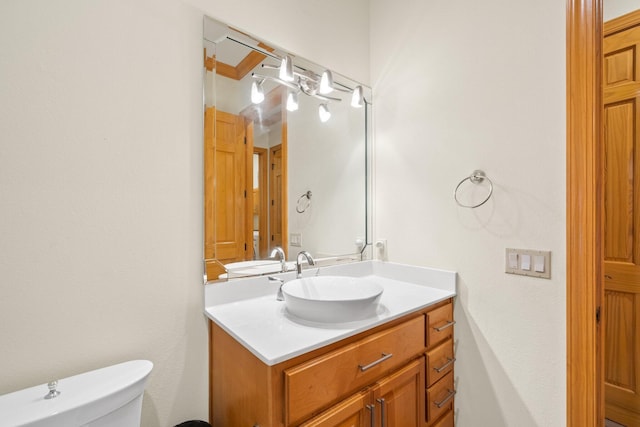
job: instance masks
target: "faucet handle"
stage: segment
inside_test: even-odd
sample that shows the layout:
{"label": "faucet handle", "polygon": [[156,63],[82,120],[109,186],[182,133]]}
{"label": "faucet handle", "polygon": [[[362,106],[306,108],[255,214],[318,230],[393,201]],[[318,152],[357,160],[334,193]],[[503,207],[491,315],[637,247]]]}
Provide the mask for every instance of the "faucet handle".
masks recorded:
{"label": "faucet handle", "polygon": [[284,280],[281,278],[274,277],[272,276],[268,276],[269,281],[272,282],[278,282],[280,285],[277,292],[276,299],[278,301],[284,301],[284,295],[282,289],[283,284],[284,286]]}

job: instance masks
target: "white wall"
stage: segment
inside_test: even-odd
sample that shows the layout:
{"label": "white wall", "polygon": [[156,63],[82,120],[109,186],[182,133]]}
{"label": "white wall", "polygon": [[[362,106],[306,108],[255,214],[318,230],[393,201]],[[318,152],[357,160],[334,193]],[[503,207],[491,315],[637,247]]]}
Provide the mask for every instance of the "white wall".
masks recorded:
{"label": "white wall", "polygon": [[603,19],[605,22],[612,19],[634,11],[640,9],[640,2],[637,0],[604,0],[603,3]]}
{"label": "white wall", "polygon": [[[196,1],[164,0],[69,0],[54,2],[43,0],[10,0],[0,2],[0,38],[3,44],[0,59],[0,333],[0,394],[129,359],[148,358],[156,364],[144,399],[143,426],[171,426],[186,419],[207,418],[207,331],[202,309],[202,15]],[[272,2],[201,1],[208,14],[258,34],[320,63],[334,52],[332,61],[363,79],[368,77],[368,54],[350,57],[352,49],[367,50],[368,24],[364,0],[344,6],[337,0],[322,3],[331,6],[308,24],[293,0]],[[299,30],[301,26],[332,29],[325,44],[319,47],[318,36]],[[345,40],[349,20],[357,22],[352,40]],[[302,6],[310,16],[314,1]],[[280,25],[279,20],[297,22],[292,26]],[[260,15],[247,14],[253,7]]]}
{"label": "white wall", "polygon": [[36,1],[7,1],[0,3],[0,37],[2,41],[0,124],[2,137],[0,160],[0,279],[1,394],[129,359],[146,358],[155,363],[144,405],[144,421],[147,426],[167,425],[191,417],[206,417],[207,356],[206,323],[201,313],[202,169],[201,150],[201,14],[175,1],[68,1],[62,2]]}
{"label": "white wall", "polygon": [[[371,76],[374,95],[375,173],[375,236],[388,239],[389,260],[454,270],[459,273],[457,308],[457,427],[565,426],[565,27],[565,2],[554,0],[516,2],[504,0],[460,1],[371,0]],[[506,247],[552,250],[552,280],[532,279],[503,273]],[[494,182],[493,198],[479,209],[458,208],[452,196],[456,184],[475,169],[483,169]]]}

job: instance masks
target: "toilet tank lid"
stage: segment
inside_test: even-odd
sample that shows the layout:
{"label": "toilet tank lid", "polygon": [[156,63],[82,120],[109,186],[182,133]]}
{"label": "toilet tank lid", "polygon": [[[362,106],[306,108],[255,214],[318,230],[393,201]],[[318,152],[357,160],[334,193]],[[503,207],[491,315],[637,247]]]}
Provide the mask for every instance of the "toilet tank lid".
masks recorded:
{"label": "toilet tank lid", "polygon": [[49,391],[47,383],[0,396],[0,414],[2,414],[2,422],[12,426],[37,425],[41,422],[45,425],[69,425],[64,423],[64,419],[72,419],[79,424],[84,424],[124,405],[143,393],[146,380],[153,367],[153,363],[147,360],[134,360],[79,374],[58,380],[57,390],[62,393],[53,399],[43,399]]}

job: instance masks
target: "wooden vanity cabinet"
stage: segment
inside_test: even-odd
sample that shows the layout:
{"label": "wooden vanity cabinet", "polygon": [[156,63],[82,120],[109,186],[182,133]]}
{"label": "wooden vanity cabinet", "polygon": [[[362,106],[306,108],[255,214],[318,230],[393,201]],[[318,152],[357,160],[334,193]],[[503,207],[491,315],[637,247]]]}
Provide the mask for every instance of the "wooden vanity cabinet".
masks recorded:
{"label": "wooden vanity cabinet", "polygon": [[[289,427],[293,426],[316,427],[419,427],[453,427],[447,420],[453,420],[453,395],[446,397],[453,388],[453,363],[444,366],[453,355],[452,327],[436,330],[453,320],[450,299],[335,343],[272,366],[266,365],[214,323],[210,321],[210,421],[213,427]],[[435,368],[440,370],[434,374],[427,371]]]}

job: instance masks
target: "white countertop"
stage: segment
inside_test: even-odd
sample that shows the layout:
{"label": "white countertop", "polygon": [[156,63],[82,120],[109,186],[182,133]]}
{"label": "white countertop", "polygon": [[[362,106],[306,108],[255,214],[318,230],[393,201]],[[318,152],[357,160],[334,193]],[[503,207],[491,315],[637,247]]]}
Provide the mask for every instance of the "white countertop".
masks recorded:
{"label": "white countertop", "polygon": [[[278,282],[271,282],[265,276],[209,284],[205,285],[205,314],[267,365],[274,365],[305,353],[354,335],[428,306],[455,296],[456,272],[375,261],[365,261],[356,263],[305,270],[305,275],[341,275],[363,277],[376,282],[384,288],[379,304],[377,315],[368,319],[347,323],[319,324],[296,318],[287,313],[284,301],[276,301],[276,293],[279,286]],[[294,272],[275,275],[287,281],[295,278]]]}

